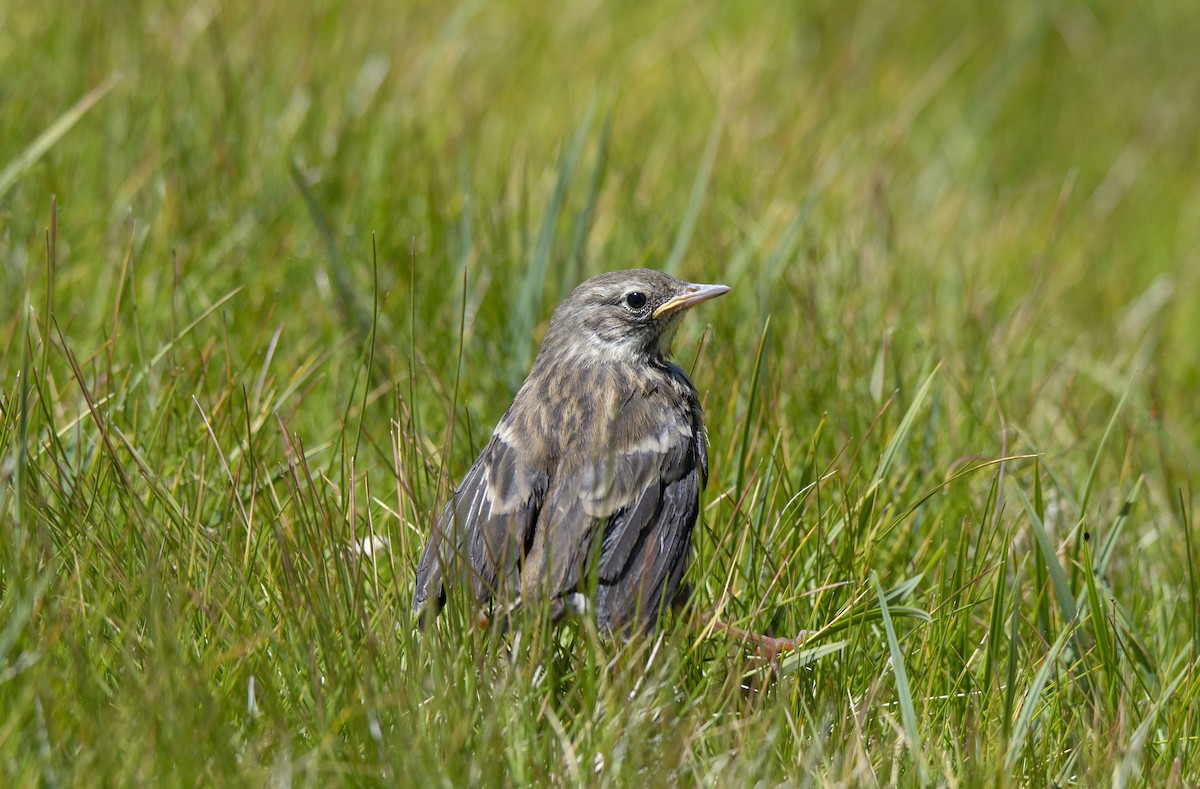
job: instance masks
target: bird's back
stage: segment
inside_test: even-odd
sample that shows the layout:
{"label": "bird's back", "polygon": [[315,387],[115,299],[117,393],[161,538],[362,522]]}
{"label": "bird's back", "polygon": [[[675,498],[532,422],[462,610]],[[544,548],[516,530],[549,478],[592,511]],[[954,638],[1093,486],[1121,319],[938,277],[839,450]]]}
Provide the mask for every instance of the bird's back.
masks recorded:
{"label": "bird's back", "polygon": [[597,625],[605,632],[652,624],[661,608],[675,599],[689,557],[691,535],[708,469],[697,394],[681,369],[661,360],[646,366],[545,364],[536,366],[440,518],[418,568],[413,610],[420,612],[434,594],[440,599],[444,572],[470,573],[475,600],[481,604],[549,599],[552,603],[574,593],[590,591]]}

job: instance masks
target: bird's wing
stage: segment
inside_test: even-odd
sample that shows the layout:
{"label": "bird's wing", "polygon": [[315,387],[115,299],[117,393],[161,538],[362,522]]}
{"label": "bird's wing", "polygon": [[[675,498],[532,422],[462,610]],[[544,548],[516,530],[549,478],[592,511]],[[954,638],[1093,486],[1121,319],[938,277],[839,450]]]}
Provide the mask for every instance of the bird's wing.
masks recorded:
{"label": "bird's wing", "polygon": [[665,476],[657,496],[649,488],[635,505],[615,512],[607,523],[600,564],[596,603],[596,618],[600,629],[615,631],[631,626],[651,625],[663,607],[674,601],[690,557],[691,535],[699,510],[699,495],[707,480],[707,459],[703,435],[697,432],[692,441],[692,461],[679,469],[679,476]]}
{"label": "bird's wing", "polygon": [[547,486],[547,473],[530,460],[519,440],[508,429],[506,416],[455,492],[434,528],[417,567],[412,610],[417,616],[430,607],[435,614],[444,602],[443,582],[446,577],[453,582],[468,578],[476,602],[484,603],[507,591],[500,588],[512,578],[531,529],[536,520]]}
{"label": "bird's wing", "polygon": [[[606,448],[592,448],[573,463],[565,459],[549,490],[522,571],[522,594],[549,594],[552,600],[583,588],[589,567],[597,567],[596,623],[603,629],[618,630],[636,622],[652,622],[663,602],[670,603],[687,563],[691,532],[698,512],[699,493],[707,478],[707,457],[696,407],[682,407],[661,395],[642,398],[624,408],[616,421],[621,431],[606,439]],[[598,564],[590,564],[598,550]]]}

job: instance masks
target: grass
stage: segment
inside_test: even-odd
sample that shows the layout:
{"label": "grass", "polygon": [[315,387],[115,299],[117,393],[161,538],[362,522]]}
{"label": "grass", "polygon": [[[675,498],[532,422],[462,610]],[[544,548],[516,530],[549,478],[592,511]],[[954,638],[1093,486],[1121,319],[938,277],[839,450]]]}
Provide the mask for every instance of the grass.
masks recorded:
{"label": "grass", "polygon": [[[1200,782],[1200,590],[1196,584],[1200,277],[1200,56],[1195,3],[877,4],[570,3],[547,13],[540,5],[363,3],[219,4],[0,6],[0,632],[0,781],[7,785],[662,783],[1194,785]],[[744,628],[812,637],[775,667],[760,666],[741,644],[673,620],[651,639],[602,643],[579,622],[554,633],[536,623],[499,644],[452,608],[428,634],[415,634],[407,612],[412,570],[433,513],[482,445],[524,375],[552,306],[585,275],[641,264],[733,286],[723,301],[697,311],[675,344],[704,397],[713,465],[689,576],[698,602]]]}

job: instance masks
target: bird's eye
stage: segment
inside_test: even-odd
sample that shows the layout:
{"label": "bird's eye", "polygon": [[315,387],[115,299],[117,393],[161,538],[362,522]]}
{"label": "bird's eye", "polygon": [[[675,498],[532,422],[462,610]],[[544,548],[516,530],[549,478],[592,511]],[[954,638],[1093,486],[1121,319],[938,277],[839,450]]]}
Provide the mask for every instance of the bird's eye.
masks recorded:
{"label": "bird's eye", "polygon": [[627,294],[625,298],[625,302],[631,309],[640,310],[646,305],[647,299],[643,293],[634,291]]}

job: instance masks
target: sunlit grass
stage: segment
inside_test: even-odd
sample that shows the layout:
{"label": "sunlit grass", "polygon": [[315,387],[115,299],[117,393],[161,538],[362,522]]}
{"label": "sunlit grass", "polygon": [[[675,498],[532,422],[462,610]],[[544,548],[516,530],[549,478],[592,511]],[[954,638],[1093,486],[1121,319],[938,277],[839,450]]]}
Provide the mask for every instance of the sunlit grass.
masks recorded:
{"label": "sunlit grass", "polygon": [[[1192,784],[1200,783],[1200,547],[1196,543],[1200,305],[1200,119],[1191,109],[1200,86],[1195,4],[974,6],[685,4],[458,5],[236,6],[202,3],[121,12],[97,6],[0,9],[0,579],[0,779],[4,784],[517,783]],[[579,621],[555,631],[535,617],[511,638],[478,631],[470,613],[452,605],[429,632],[416,634],[408,614],[412,569],[437,507],[474,457],[523,378],[553,305],[586,275],[627,266],[663,267],[734,290],[688,320],[675,349],[704,397],[712,468],[689,574],[694,604],[649,638],[605,643]],[[809,639],[771,666],[707,622],[708,611],[741,628]]]}

